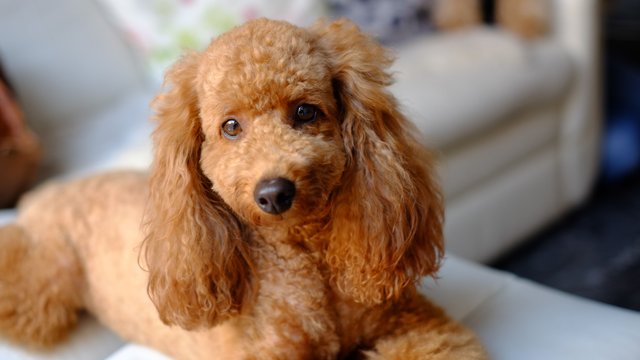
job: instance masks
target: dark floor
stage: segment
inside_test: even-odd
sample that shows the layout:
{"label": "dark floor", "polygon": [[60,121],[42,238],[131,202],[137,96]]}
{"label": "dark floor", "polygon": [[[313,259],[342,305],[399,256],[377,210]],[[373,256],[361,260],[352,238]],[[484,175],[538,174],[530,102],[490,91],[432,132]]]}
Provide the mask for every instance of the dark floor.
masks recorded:
{"label": "dark floor", "polygon": [[640,310],[640,172],[636,172],[621,182],[614,184],[598,185],[588,202],[577,210],[572,212],[555,224],[529,240],[525,245],[493,264],[495,267],[561,290],[599,301],[635,310]]}

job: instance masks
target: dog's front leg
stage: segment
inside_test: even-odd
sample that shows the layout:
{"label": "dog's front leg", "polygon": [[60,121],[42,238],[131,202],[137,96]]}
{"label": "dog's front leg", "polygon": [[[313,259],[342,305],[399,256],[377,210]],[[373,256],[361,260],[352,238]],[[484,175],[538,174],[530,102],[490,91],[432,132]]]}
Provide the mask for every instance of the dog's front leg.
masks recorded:
{"label": "dog's front leg", "polygon": [[373,349],[364,353],[367,359],[396,359],[400,360],[429,359],[464,359],[485,360],[487,356],[482,346],[473,333],[446,315],[443,310],[432,304],[427,299],[414,292],[406,294],[405,298],[400,300],[379,313],[379,318],[374,321],[379,324],[376,330],[376,337],[373,341]]}
{"label": "dog's front leg", "polygon": [[246,329],[246,346],[248,355],[257,359],[335,359],[340,347],[335,324],[335,314],[328,300],[328,291],[316,261],[312,256],[293,247],[279,245],[260,252],[258,263],[259,288],[255,304],[248,315],[242,321]]}

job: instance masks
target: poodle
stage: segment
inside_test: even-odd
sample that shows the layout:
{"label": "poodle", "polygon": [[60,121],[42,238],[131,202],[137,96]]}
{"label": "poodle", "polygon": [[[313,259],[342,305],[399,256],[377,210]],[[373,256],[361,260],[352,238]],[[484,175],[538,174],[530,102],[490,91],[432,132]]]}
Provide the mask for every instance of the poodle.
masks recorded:
{"label": "poodle", "polygon": [[178,359],[481,359],[487,356],[474,335],[417,292],[416,281],[437,271],[443,254],[441,193],[434,179],[433,158],[416,140],[417,131],[399,111],[397,102],[385,87],[392,82],[387,69],[391,61],[385,50],[348,21],[320,22],[308,28],[299,28],[284,22],[257,19],[217,37],[204,52],[185,54],[167,73],[164,91],[152,103],[158,125],[153,135],[155,158],[149,173],[116,172],[68,182],[50,183],[27,195],[21,202],[17,221],[0,229],[0,332],[11,339],[29,344],[50,345],[60,341],[71,331],[81,310],[86,310],[125,339],[150,346]]}

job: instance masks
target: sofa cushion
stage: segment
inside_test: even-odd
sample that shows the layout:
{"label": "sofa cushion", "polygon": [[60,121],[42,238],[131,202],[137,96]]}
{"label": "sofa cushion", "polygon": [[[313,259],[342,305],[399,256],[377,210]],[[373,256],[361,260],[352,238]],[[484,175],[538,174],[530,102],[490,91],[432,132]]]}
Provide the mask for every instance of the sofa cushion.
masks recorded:
{"label": "sofa cushion", "polygon": [[135,344],[128,344],[117,351],[104,360],[170,360],[170,358],[163,354],[151,348]]}
{"label": "sofa cushion", "polygon": [[503,126],[493,127],[481,133],[470,136],[462,143],[457,143],[439,153],[439,173],[446,199],[450,203],[454,200],[489,181],[494,181],[495,174],[501,174],[511,166],[526,161],[539,150],[546,147],[551,147],[558,138],[558,108],[553,106],[535,108],[527,112],[514,114],[509,120],[502,122]]}
{"label": "sofa cushion", "polygon": [[422,291],[433,300],[448,310],[451,315],[460,320],[475,331],[487,348],[490,358],[497,360],[520,359],[524,360],[605,359],[630,360],[638,359],[640,352],[640,313],[595,302],[547,288],[507,273],[494,270],[459,259],[449,257],[445,264],[436,283],[428,278],[423,284]]}
{"label": "sofa cushion", "polygon": [[421,132],[427,145],[443,150],[463,141],[469,137],[499,126],[517,112],[557,100],[570,83],[572,72],[572,60],[560,44],[548,40],[526,43],[503,31],[482,28],[423,38],[396,50],[398,59],[392,68],[397,80],[391,89]]}
{"label": "sofa cushion", "polygon": [[70,336],[66,342],[47,350],[36,350],[9,343],[0,337],[0,359],[6,360],[99,360],[107,358],[109,355],[115,352],[125,344],[122,339],[106,328],[101,325],[93,318],[89,316],[84,316],[75,330]]}
{"label": "sofa cushion", "polygon": [[0,1],[0,55],[16,90],[28,122],[43,141],[44,149],[44,165],[49,168],[64,167],[65,156],[72,151],[78,151],[74,145],[80,134],[72,134],[69,129],[89,126],[91,119],[102,121],[94,115],[106,111],[130,93],[148,86],[143,62],[109,22],[103,10],[95,1],[79,0],[62,0],[53,2],[46,0]]}
{"label": "sofa cushion", "polygon": [[622,309],[576,297],[520,279],[513,279],[506,287],[464,319],[464,322],[477,332],[495,360],[504,359],[536,360],[593,359],[637,360],[640,353],[640,313]]}

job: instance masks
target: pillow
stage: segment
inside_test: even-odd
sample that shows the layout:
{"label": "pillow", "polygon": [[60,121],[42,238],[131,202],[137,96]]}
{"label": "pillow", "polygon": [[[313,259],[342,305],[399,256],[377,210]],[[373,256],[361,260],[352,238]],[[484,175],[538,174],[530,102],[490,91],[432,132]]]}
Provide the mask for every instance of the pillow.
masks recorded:
{"label": "pillow", "polygon": [[327,0],[333,17],[346,17],[358,24],[362,29],[375,37],[382,42],[387,44],[400,42],[432,30],[432,15],[434,0]]}
{"label": "pillow", "polygon": [[208,45],[212,38],[248,20],[260,17],[284,20],[303,26],[309,25],[319,18],[328,15],[323,1],[309,0],[101,0],[116,22],[133,44],[145,52],[151,73],[156,79],[160,79],[166,68],[176,60],[185,49],[202,50]]}
{"label": "pillow", "polygon": [[40,146],[35,136],[27,127],[20,109],[13,93],[0,66],[0,171],[2,175],[0,179],[0,208],[12,206],[18,198],[31,184],[35,177],[41,156]]}

